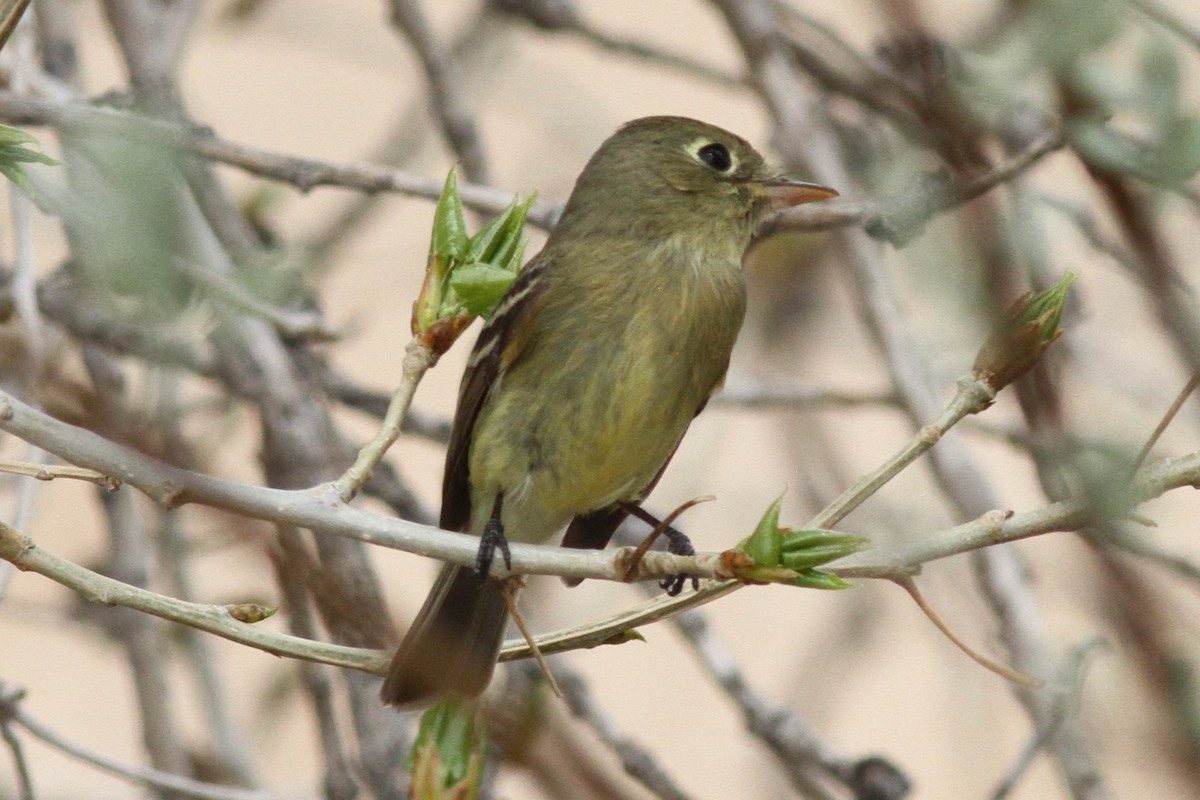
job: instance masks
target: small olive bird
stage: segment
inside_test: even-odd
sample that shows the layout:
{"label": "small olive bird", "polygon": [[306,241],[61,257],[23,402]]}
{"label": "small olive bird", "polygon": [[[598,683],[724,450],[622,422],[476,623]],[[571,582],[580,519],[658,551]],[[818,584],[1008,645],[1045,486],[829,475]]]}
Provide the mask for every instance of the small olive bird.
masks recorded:
{"label": "small olive bird", "polygon": [[[508,562],[508,541],[543,542],[567,525],[563,546],[602,549],[628,514],[652,520],[638,505],[656,483],[691,422],[723,380],[744,315],[746,295],[741,262],[755,226],[772,211],[837,195],[832,189],[775,177],[747,141],[717,127],[681,117],[651,117],[628,122],[602,144],[580,175],[565,209],[542,251],[524,267],[481,332],[463,377],[445,465],[440,527],[482,536],[475,569],[446,564],[394,658],[381,691],[383,702],[403,708],[421,707],[449,693],[470,697],[480,694],[490,681],[507,624],[507,608],[500,582],[486,577],[496,550]],[[690,554],[691,544],[676,531],[671,549]],[[669,591],[679,592],[685,581],[680,577],[663,583]]]}

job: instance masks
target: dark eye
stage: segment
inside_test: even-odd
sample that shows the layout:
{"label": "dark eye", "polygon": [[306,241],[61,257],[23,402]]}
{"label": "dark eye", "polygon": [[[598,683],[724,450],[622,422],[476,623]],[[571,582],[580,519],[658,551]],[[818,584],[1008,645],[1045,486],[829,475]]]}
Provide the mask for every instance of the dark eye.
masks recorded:
{"label": "dark eye", "polygon": [[699,159],[719,172],[724,172],[730,169],[732,165],[732,159],[728,150],[725,146],[718,143],[712,143],[702,147],[696,152]]}

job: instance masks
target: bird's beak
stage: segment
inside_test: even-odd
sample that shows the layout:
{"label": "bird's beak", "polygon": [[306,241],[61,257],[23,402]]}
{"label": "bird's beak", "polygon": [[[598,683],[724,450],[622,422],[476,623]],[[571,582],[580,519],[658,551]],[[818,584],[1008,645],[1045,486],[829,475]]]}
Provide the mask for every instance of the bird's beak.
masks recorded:
{"label": "bird's beak", "polygon": [[761,179],[748,181],[748,185],[756,195],[767,201],[773,211],[836,197],[839,193],[834,189],[812,183],[777,178],[775,179]]}

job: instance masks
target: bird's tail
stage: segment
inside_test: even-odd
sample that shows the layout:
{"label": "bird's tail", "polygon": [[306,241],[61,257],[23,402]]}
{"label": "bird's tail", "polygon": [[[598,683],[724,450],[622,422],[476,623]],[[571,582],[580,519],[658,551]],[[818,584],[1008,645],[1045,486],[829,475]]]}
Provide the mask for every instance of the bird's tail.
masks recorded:
{"label": "bird's tail", "polygon": [[383,703],[405,709],[426,706],[451,693],[467,697],[479,696],[489,683],[497,660],[507,623],[507,608],[501,584],[494,580],[479,577],[469,568],[447,564],[442,569],[425,602],[394,656],[381,691]]}

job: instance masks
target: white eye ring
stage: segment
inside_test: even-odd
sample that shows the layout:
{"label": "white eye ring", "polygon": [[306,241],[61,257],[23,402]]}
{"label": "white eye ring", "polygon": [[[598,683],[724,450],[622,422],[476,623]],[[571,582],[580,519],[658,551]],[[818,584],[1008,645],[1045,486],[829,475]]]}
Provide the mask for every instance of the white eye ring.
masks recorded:
{"label": "white eye ring", "polygon": [[737,158],[729,150],[725,145],[708,138],[698,139],[687,146],[688,153],[701,164],[721,174],[731,174],[736,171],[738,164]]}

